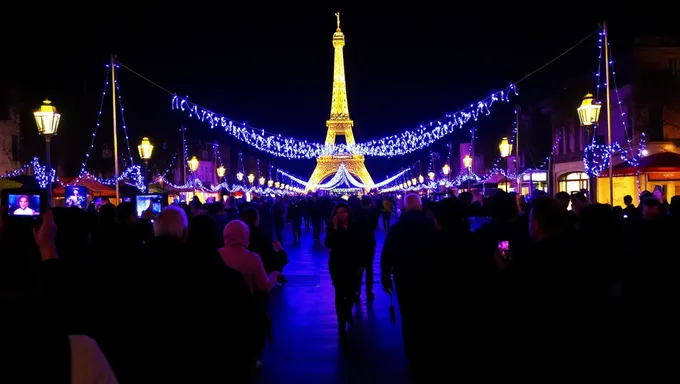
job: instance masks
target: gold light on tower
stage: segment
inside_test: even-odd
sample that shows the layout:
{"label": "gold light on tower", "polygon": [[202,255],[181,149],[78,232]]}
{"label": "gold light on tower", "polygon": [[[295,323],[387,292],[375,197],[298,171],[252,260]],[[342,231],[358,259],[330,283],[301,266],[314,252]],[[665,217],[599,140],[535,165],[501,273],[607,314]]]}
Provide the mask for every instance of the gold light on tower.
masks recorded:
{"label": "gold light on tower", "polygon": [[470,169],[472,166],[472,159],[469,154],[468,154],[464,156],[463,163],[465,167],[465,168]]}
{"label": "gold light on tower", "polygon": [[590,127],[598,123],[601,106],[599,102],[595,101],[594,96],[589,92],[584,98],[580,107],[577,108],[579,119],[582,126],[586,127]]}
{"label": "gold light on tower", "polygon": [[418,180],[421,185],[422,184],[424,183],[424,178],[422,174],[418,177]]}
{"label": "gold light on tower", "polygon": [[255,178],[255,177],[252,173],[247,176],[248,182],[252,184],[254,182]]}
{"label": "gold light on tower", "polygon": [[509,142],[507,137],[503,137],[500,144],[499,143],[499,148],[501,157],[505,158],[508,157],[512,150],[512,144]]}
{"label": "gold light on tower", "polygon": [[41,135],[49,137],[56,135],[58,130],[61,116],[57,111],[57,109],[52,105],[50,100],[45,99],[41,107],[33,113],[35,118],[39,133]]}
{"label": "gold light on tower", "polygon": [[150,142],[150,140],[146,137],[144,137],[140,145],[138,145],[138,149],[140,157],[142,160],[147,161],[151,158],[154,147]]}
{"label": "gold light on tower", "polygon": [[264,185],[266,181],[266,178],[262,176],[262,177],[259,178],[259,183],[260,185]]}
{"label": "gold light on tower", "polygon": [[270,179],[269,181],[268,179],[268,184],[267,182],[269,188],[270,188],[274,185],[274,181]]}
{"label": "gold light on tower", "polygon": [[238,172],[236,175],[238,181],[242,181],[244,176],[245,175],[241,172]]}
{"label": "gold light on tower", "polygon": [[222,165],[221,165],[216,169],[218,177],[220,178],[224,177],[224,176],[226,172],[226,168]]}
{"label": "gold light on tower", "polygon": [[430,180],[434,180],[435,176],[435,173],[432,171],[431,170],[428,174],[428,176]]}
{"label": "gold light on tower", "polygon": [[196,172],[196,171],[198,168],[200,163],[196,156],[193,156],[188,162],[189,168],[192,172]]}
{"label": "gold light on tower", "polygon": [[442,172],[445,174],[443,175],[448,175],[450,173],[450,169],[451,169],[448,163],[446,164],[442,167]]}

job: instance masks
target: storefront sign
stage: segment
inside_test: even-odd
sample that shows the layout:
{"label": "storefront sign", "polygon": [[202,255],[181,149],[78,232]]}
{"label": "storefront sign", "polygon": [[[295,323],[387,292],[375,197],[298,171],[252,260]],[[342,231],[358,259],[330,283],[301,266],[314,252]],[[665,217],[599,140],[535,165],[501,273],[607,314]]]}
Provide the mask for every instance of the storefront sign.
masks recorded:
{"label": "storefront sign", "polygon": [[650,181],[654,181],[675,180],[680,180],[680,172],[652,172],[654,173],[649,173],[647,174],[649,182]]}

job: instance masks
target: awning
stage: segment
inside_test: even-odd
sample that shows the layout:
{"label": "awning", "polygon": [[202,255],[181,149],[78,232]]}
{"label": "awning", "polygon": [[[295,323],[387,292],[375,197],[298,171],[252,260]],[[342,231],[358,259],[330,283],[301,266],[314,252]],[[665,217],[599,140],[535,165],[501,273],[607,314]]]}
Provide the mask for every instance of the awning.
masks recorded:
{"label": "awning", "polygon": [[[633,167],[625,161],[612,167],[613,171],[613,176],[617,177],[624,176],[633,176],[639,173],[664,172],[675,172],[680,171],[680,154],[671,152],[662,152],[643,157],[640,159],[637,167]],[[599,177],[609,177],[609,170],[607,167],[600,175]]]}

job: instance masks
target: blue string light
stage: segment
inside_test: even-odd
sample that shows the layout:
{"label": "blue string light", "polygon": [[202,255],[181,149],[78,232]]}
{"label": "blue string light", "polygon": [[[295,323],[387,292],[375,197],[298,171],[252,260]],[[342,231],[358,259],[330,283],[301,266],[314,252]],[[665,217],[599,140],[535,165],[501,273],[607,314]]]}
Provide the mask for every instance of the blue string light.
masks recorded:
{"label": "blue string light", "polygon": [[211,129],[218,127],[237,139],[262,151],[278,157],[293,159],[312,159],[324,155],[338,155],[357,154],[376,157],[392,157],[407,154],[425,148],[461,127],[471,120],[476,121],[480,115],[489,115],[492,105],[496,102],[501,101],[508,102],[511,95],[517,94],[515,85],[511,85],[507,88],[493,93],[490,96],[452,114],[446,115],[443,119],[427,123],[414,130],[407,130],[401,133],[366,142],[349,145],[344,144],[328,145],[306,141],[271,133],[264,130],[252,127],[244,123],[239,123],[229,118],[215,113],[176,95],[172,99],[172,109],[180,111],[193,118],[210,125]]}
{"label": "blue string light", "polygon": [[[632,167],[637,167],[646,147],[646,136],[644,132],[640,134],[637,150],[633,149],[633,139],[629,137],[627,130],[626,119],[626,114],[623,108],[622,102],[616,82],[616,73],[613,65],[614,61],[611,55],[610,45],[605,48],[603,41],[604,31],[600,31],[598,41],[598,48],[599,52],[598,59],[598,70],[596,74],[598,100],[601,84],[607,87],[610,85],[602,82],[601,69],[606,69],[608,65],[612,75],[612,80],[621,118],[622,127],[626,141],[625,143],[599,144],[596,143],[594,133],[590,144],[585,147],[583,158],[585,172],[592,177],[598,177],[608,168],[609,163],[617,153],[621,161],[625,162]],[[608,49],[610,59],[609,63],[603,63],[603,49]]]}
{"label": "blue string light", "polygon": [[[121,116],[122,127],[126,142],[128,154],[128,157],[130,161],[130,166],[134,166],[134,160],[131,149],[129,139],[125,117],[125,109],[123,105],[121,93],[118,79],[116,79],[115,82],[116,91],[118,100],[118,104]],[[119,71],[120,66],[116,64],[115,67],[117,78],[118,78]],[[123,160],[127,163],[127,159],[123,156]],[[129,167],[125,163],[125,168]]]}

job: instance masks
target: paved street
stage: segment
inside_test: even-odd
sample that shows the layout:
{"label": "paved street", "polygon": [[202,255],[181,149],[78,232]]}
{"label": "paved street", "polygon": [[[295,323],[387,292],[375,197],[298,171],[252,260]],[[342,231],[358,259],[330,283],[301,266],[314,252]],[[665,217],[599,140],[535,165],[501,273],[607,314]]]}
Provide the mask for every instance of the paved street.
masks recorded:
{"label": "paved street", "polygon": [[[294,383],[298,384],[315,383],[407,383],[400,330],[400,325],[391,323],[389,316],[390,298],[383,293],[378,281],[379,275],[375,276],[375,301],[367,303],[363,294],[360,306],[355,309],[355,323],[349,332],[349,340],[343,345],[339,344],[334,306],[333,290],[327,268],[328,252],[322,244],[312,240],[311,232],[305,231],[302,242],[294,246],[289,239],[285,245],[290,261],[284,272],[289,282],[285,287],[275,289],[272,294],[271,307],[274,325],[274,344],[268,345],[261,360],[264,364],[259,371],[260,383]],[[378,247],[376,254],[380,254],[384,233],[381,229],[376,232]],[[375,269],[379,271],[379,257],[375,257]],[[290,227],[285,234],[290,237]]]}

